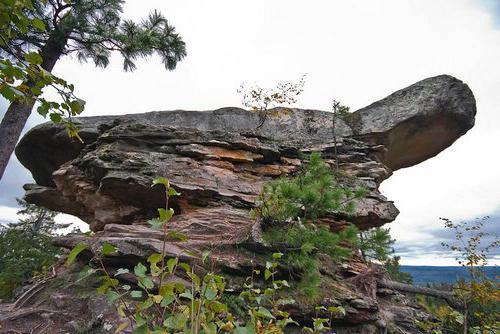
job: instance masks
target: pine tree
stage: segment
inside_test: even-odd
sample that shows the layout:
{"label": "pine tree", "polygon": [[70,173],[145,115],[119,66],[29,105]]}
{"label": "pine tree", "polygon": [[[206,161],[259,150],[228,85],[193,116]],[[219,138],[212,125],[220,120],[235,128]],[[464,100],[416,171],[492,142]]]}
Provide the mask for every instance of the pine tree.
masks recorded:
{"label": "pine tree", "polygon": [[331,232],[328,227],[317,224],[318,219],[328,214],[345,213],[353,212],[354,206],[352,200],[365,195],[367,191],[363,188],[353,189],[342,187],[337,181],[330,167],[321,157],[320,153],[316,152],[310,155],[308,163],[304,165],[297,175],[287,178],[281,178],[265,184],[259,198],[259,206],[254,210],[254,214],[260,219],[264,226],[263,239],[270,245],[283,251],[284,255],[282,259],[288,265],[291,275],[297,268],[300,272],[301,278],[297,288],[309,297],[316,296],[320,282],[319,264],[317,254],[321,253],[328,256],[334,261],[339,262],[349,257],[352,252],[352,246],[358,244],[357,235],[358,231],[356,227],[352,225],[337,233]]}
{"label": "pine tree", "polygon": [[390,232],[390,228],[384,228],[378,227],[365,231],[361,231],[359,235],[360,243],[359,247],[363,258],[366,261],[370,261],[374,260],[382,263],[390,259],[390,255],[394,253],[393,246],[396,240],[391,239]]}
{"label": "pine tree", "polygon": [[327,214],[343,212],[349,213],[353,211],[354,207],[352,200],[366,195],[366,189],[360,188],[354,190],[342,187],[332,173],[330,166],[322,159],[320,153],[314,152],[309,156],[309,161],[298,174],[298,175],[292,178],[281,178],[265,184],[259,198],[260,205],[254,212],[266,223],[281,223],[295,220],[299,218],[303,221],[313,221]]}
{"label": "pine tree", "polygon": [[58,229],[68,227],[68,225],[55,223],[54,218],[57,213],[41,207],[18,200],[22,208],[18,213],[21,217],[18,222],[4,226],[0,225],[0,299],[4,298],[9,299],[13,297],[15,289],[20,286],[36,274],[42,272],[57,261],[60,252],[59,248],[52,245],[52,236]]}
{"label": "pine tree", "polygon": [[[3,12],[0,16],[0,53],[2,66],[14,62],[19,65],[12,66],[7,80],[2,79],[0,86],[0,93],[12,102],[0,124],[0,178],[1,178],[14,147],[37,99],[48,82],[59,91],[63,103],[52,103],[42,99],[38,112],[44,116],[54,108],[60,111],[51,113],[51,119],[56,123],[61,122],[61,113],[67,112],[69,116],[80,113],[83,108],[83,102],[72,98],[73,86],[49,76],[57,61],[63,56],[73,54],[82,62],[90,60],[98,67],[107,67],[112,52],[117,52],[123,57],[123,70],[130,71],[136,68],[135,59],[158,54],[167,70],[173,70],[186,54],[185,43],[161,13],[153,11],[148,18],[139,23],[128,20],[122,20],[120,16],[123,10],[123,0],[73,0],[69,1],[56,0],[15,1],[11,7],[21,6],[21,10],[16,10],[14,15],[9,12]],[[12,78],[24,80],[23,84],[15,87],[11,85]],[[71,135],[75,135],[74,126],[67,129]],[[22,98],[28,93],[30,98]]]}
{"label": "pine tree", "polygon": [[16,228],[32,235],[42,234],[50,236],[57,232],[58,230],[67,228],[71,224],[57,223],[54,219],[59,212],[52,211],[47,208],[28,203],[25,201],[20,199],[16,199],[21,208],[17,213],[20,217],[17,223],[10,224],[10,228]]}

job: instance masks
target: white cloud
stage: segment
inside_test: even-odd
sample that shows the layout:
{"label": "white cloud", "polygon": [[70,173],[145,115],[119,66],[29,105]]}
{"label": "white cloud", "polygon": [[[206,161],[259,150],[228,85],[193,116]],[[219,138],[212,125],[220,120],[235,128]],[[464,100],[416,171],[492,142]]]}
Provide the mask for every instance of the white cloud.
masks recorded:
{"label": "white cloud", "polygon": [[[88,224],[87,224],[78,218],[74,216],[66,214],[59,214],[53,219],[57,223],[71,224],[68,228],[58,230],[57,234],[63,235],[69,233],[75,228],[79,228],[83,232],[87,232],[89,229]],[[6,225],[18,222],[22,215],[18,215],[17,212],[21,209],[14,207],[0,206],[0,225]]]}
{"label": "white cloud", "polygon": [[57,233],[63,235],[72,232],[74,228],[82,230],[81,231],[81,232],[85,232],[89,231],[89,227],[87,223],[86,223],[80,219],[74,216],[66,214],[58,214],[54,219],[55,222],[61,224],[69,224],[71,225],[67,228],[58,230]]}
{"label": "white cloud", "polygon": [[16,222],[18,220],[17,213],[19,209],[14,207],[0,206],[0,225],[5,225]]}
{"label": "white cloud", "polygon": [[307,85],[297,106],[327,110],[334,96],[355,110],[383,97],[394,91],[427,77],[445,73],[453,75],[469,84],[477,99],[478,113],[476,127],[447,150],[436,157],[417,166],[399,171],[382,185],[382,189],[401,211],[401,215],[392,225],[394,236],[402,242],[430,238],[425,232],[429,227],[439,226],[438,217],[467,218],[486,214],[498,208],[500,195],[497,146],[499,142],[500,102],[497,96],[500,89],[500,30],[495,30],[493,19],[481,3],[470,0],[444,0],[426,1],[404,0],[287,1],[269,0],[239,1],[230,0],[202,1],[127,1],[126,16],[135,19],[143,17],[154,7],[161,10],[187,42],[188,56],[174,72],[165,72],[158,58],[140,61],[137,72],[124,73],[117,56],[107,70],[95,69],[91,64],[79,65],[75,59],[65,58],[56,66],[56,73],[75,84],[78,94],[88,102],[85,115],[121,114],[173,109],[208,109],[241,104],[235,90],[242,81],[270,85],[279,80],[294,80],[304,73],[308,73]]}

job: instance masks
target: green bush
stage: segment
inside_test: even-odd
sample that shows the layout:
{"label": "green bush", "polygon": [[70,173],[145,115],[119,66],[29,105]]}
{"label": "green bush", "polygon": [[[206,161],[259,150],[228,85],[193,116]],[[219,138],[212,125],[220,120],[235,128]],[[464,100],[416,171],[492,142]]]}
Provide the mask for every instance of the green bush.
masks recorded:
{"label": "green bush", "polygon": [[359,246],[362,256],[365,261],[370,261],[374,260],[382,263],[390,259],[390,255],[394,253],[393,247],[392,247],[396,240],[391,239],[390,232],[390,228],[384,228],[378,227],[365,231],[361,231],[359,234],[360,238],[360,242]]}
{"label": "green bush", "polygon": [[28,231],[16,228],[4,228],[0,233],[0,299],[11,299],[15,289],[19,287],[28,280],[33,277],[34,274],[42,272],[57,261],[59,250],[51,244],[51,237],[43,234],[33,234]]}
{"label": "green bush", "polygon": [[329,214],[352,213],[354,209],[353,199],[366,195],[366,190],[362,188],[351,189],[340,186],[329,165],[322,159],[320,154],[316,152],[310,155],[309,161],[296,176],[288,178],[281,178],[265,184],[259,198],[259,206],[253,212],[256,217],[262,221],[264,230],[263,237],[268,244],[284,253],[283,260],[290,269],[290,273],[303,277],[296,287],[308,296],[313,297],[317,295],[320,278],[317,254],[325,254],[338,263],[351,255],[353,245],[358,245],[357,228],[353,225],[337,233],[331,232],[327,226],[320,226],[316,220]]}
{"label": "green bush", "polygon": [[334,176],[329,165],[322,159],[320,153],[315,152],[310,155],[308,164],[294,177],[277,179],[265,184],[258,200],[260,205],[252,211],[256,217],[262,220],[263,224],[276,224],[298,220],[305,221],[313,221],[327,214],[344,213],[352,213],[354,209],[353,199],[365,196],[367,191],[363,188],[353,189],[341,187]]}
{"label": "green bush", "polygon": [[320,253],[330,256],[335,262],[340,262],[351,256],[352,249],[349,246],[357,243],[357,234],[358,230],[355,226],[351,226],[338,233],[332,232],[325,227],[319,227],[312,224],[305,225],[295,224],[284,229],[280,227],[274,227],[267,230],[263,235],[264,240],[269,244],[280,249],[284,254],[283,260],[289,268],[292,274],[302,275],[302,278],[296,288],[308,296],[313,298],[317,295],[320,278],[317,254]]}
{"label": "green bush", "polygon": [[[238,297],[226,293],[226,282],[225,277],[210,271],[202,275],[194,271],[196,267],[207,265],[210,253],[204,250],[201,254],[191,253],[194,257],[199,256],[199,260],[190,264],[181,261],[179,257],[167,258],[165,250],[161,253],[152,253],[147,259],[146,265],[140,262],[131,271],[127,268],[120,268],[113,272],[105,267],[103,259],[119,250],[107,242],[89,263],[99,264],[97,268],[86,266],[80,277],[86,277],[99,272],[103,284],[96,290],[100,294],[106,294],[110,303],[115,305],[117,313],[124,321],[116,328],[115,333],[120,333],[131,328],[134,334],[158,334],[169,333],[214,334],[219,333],[250,334],[283,333],[284,328],[291,324],[298,325],[282,307],[295,301],[289,298],[278,297],[278,291],[289,287],[288,281],[275,279],[278,265],[276,261],[282,257],[281,253],[272,253],[272,260],[266,262],[265,269],[253,269],[252,275],[246,278]],[[169,197],[179,195],[165,177],[154,179],[154,185],[161,184],[165,189],[166,200],[164,208],[158,209],[159,216],[149,221],[152,227],[161,231],[163,235],[162,249],[166,250],[167,238],[174,235],[169,229],[169,223],[175,211],[169,207]],[[83,241],[70,252],[66,264],[71,265],[80,253],[89,246]],[[136,284],[123,284],[118,279],[123,273],[135,277]],[[236,318],[226,303],[230,304],[242,317]],[[174,278],[184,277],[190,282],[187,286]],[[176,231],[175,236],[182,241],[186,238]]]}

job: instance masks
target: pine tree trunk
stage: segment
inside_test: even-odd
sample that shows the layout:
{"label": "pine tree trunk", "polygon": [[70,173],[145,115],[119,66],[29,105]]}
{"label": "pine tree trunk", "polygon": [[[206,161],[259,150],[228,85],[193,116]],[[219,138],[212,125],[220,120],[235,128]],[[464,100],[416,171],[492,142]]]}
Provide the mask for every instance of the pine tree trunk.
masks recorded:
{"label": "pine tree trunk", "polygon": [[[9,106],[0,124],[0,181],[3,176],[11,155],[14,150],[23,129],[31,113],[34,103],[23,103],[18,101],[14,101]],[[51,72],[54,66],[61,55],[68,40],[54,37],[53,39],[49,39],[47,43],[40,52],[43,59],[42,68],[50,72]],[[34,83],[28,80],[27,85],[31,87]]]}

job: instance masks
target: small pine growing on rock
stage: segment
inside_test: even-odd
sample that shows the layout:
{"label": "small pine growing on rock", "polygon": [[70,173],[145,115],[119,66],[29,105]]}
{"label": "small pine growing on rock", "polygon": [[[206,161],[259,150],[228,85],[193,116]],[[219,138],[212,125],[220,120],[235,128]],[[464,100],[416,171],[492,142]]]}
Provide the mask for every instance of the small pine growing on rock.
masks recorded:
{"label": "small pine growing on rock", "polygon": [[341,187],[332,173],[330,167],[321,157],[320,153],[312,153],[308,162],[297,176],[290,178],[281,178],[270,182],[265,185],[259,198],[260,204],[254,211],[254,215],[262,221],[264,229],[264,240],[273,247],[277,248],[285,254],[283,258],[289,268],[292,275],[296,274],[302,277],[297,287],[308,296],[314,297],[317,293],[317,288],[320,282],[317,254],[324,254],[339,262],[351,256],[351,250],[350,246],[358,243],[356,226],[351,226],[338,233],[331,232],[328,227],[317,224],[318,219],[328,214],[344,213],[351,213],[354,209],[353,199],[366,195],[366,190],[362,188],[353,190]]}

